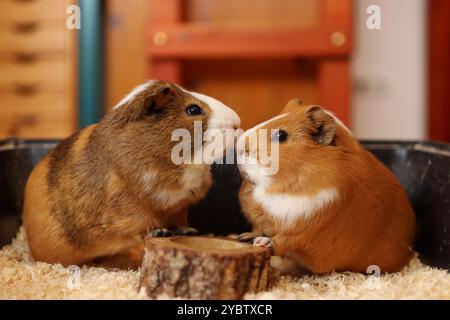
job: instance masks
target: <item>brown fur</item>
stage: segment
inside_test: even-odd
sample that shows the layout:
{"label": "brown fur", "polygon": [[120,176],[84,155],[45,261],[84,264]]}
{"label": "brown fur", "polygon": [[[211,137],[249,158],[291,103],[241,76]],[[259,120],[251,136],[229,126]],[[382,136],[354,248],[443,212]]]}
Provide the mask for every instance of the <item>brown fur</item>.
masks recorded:
{"label": "brown fur", "polygon": [[[193,136],[193,120],[208,121],[211,111],[208,105],[185,92],[175,85],[158,81],[139,94],[131,101],[107,114],[99,123],[78,131],[57,145],[33,170],[26,185],[23,218],[32,255],[37,260],[66,265],[86,263],[100,257],[118,254],[134,247],[139,247],[145,234],[151,229],[187,226],[187,210],[190,205],[198,201],[205,195],[211,184],[211,175],[208,165],[175,165],[170,158],[172,148],[177,142],[171,141],[171,132],[177,128],[187,128]],[[159,197],[164,192],[178,192],[187,192],[177,204],[171,204]],[[187,191],[183,177],[186,170],[191,170],[199,180],[197,185]],[[193,102],[204,109],[205,115],[191,116],[185,115],[185,108]],[[144,173],[151,173],[151,178],[147,181],[142,180]]]}
{"label": "brown fur", "polygon": [[316,273],[325,273],[333,271],[348,271],[366,272],[369,265],[378,265],[382,272],[398,271],[409,261],[415,234],[415,217],[406,194],[393,174],[369,152],[343,127],[337,124],[334,118],[316,106],[306,108],[292,100],[283,112],[289,112],[286,117],[269,122],[264,128],[269,129],[282,129],[290,133],[287,141],[280,143],[280,158],[279,169],[266,193],[281,193],[295,195],[314,195],[322,189],[335,187],[338,191],[338,199],[324,207],[309,218],[298,218],[292,226],[286,227],[275,217],[265,211],[252,195],[255,185],[249,180],[244,181],[240,191],[241,206],[254,228],[252,236],[264,235],[273,239],[276,254],[293,256],[303,266]]}

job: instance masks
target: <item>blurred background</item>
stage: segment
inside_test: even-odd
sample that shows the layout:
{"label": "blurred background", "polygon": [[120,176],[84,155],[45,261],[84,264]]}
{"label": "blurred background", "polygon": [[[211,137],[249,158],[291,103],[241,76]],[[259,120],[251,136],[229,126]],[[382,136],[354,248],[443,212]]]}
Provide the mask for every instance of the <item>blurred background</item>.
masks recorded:
{"label": "blurred background", "polygon": [[[362,139],[431,139],[450,142],[450,1],[428,0],[140,0],[0,0],[0,138],[63,138],[78,128],[96,122],[136,85],[148,79],[156,78],[177,82],[191,89],[216,97],[235,109],[241,115],[243,127],[248,128],[277,114],[289,99],[299,97],[307,104],[320,104],[333,111]],[[368,19],[372,22],[374,12],[367,9],[372,5],[378,6],[381,25],[374,29],[368,27]],[[80,7],[81,29],[71,29],[67,24],[77,13],[70,4]]]}

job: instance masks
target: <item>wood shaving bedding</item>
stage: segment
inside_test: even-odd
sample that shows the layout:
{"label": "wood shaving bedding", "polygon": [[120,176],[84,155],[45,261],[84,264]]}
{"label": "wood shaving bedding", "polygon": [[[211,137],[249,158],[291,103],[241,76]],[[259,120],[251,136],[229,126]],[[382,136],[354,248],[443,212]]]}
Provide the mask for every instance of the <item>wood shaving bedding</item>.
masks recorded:
{"label": "wood shaving bedding", "polygon": [[[144,294],[138,292],[139,276],[139,271],[122,271],[108,270],[96,267],[66,268],[61,265],[36,262],[30,257],[24,230],[21,228],[11,245],[5,246],[0,252],[0,299],[146,299]],[[450,275],[447,271],[429,267],[422,264],[416,256],[401,272],[377,277],[348,272],[344,273],[334,273],[320,276],[306,275],[298,277],[286,276],[281,276],[270,291],[254,294],[247,294],[245,299],[402,299],[450,299]]]}

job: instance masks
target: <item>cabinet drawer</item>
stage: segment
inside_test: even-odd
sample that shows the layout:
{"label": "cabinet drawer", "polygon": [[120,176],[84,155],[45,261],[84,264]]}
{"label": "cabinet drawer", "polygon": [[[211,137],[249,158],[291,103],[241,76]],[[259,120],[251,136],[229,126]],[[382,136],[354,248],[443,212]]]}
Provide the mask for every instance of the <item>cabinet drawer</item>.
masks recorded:
{"label": "cabinet drawer", "polygon": [[62,85],[69,83],[70,72],[68,64],[61,60],[61,61],[26,63],[4,62],[0,62],[0,90],[5,91],[13,91],[20,90],[21,87],[34,87],[33,90],[39,89],[42,90],[42,86],[55,89],[61,88]]}
{"label": "cabinet drawer", "polygon": [[[11,122],[4,124],[0,123],[0,139],[15,138],[49,139],[57,138],[61,139],[69,136],[74,130],[64,122],[50,122],[45,118],[45,114],[36,114],[36,117],[32,116],[28,118],[24,115],[15,115]],[[26,122],[31,120],[36,122]]]}
{"label": "cabinet drawer", "polygon": [[0,23],[5,22],[30,21],[30,19],[39,20],[65,19],[67,15],[66,11],[67,7],[70,3],[70,1],[64,0],[0,0]]}
{"label": "cabinet drawer", "polygon": [[73,102],[68,98],[67,91],[53,92],[48,92],[40,91],[27,94],[14,93],[8,92],[0,91],[0,114],[5,114],[4,110],[8,107],[15,109],[28,109],[32,108],[39,109],[44,108],[55,109],[59,109],[67,111],[70,111],[70,107],[69,104]]}
{"label": "cabinet drawer", "polygon": [[66,60],[71,58],[69,51],[45,51],[39,52],[34,50],[26,51],[11,50],[9,51],[0,51],[0,64],[8,62],[12,63],[25,64],[30,64],[40,62],[50,62],[57,61]]}
{"label": "cabinet drawer", "polygon": [[68,136],[74,129],[75,122],[72,105],[65,93],[41,93],[28,96],[22,96],[14,94],[0,93],[0,138],[16,137],[31,138],[58,138]]}
{"label": "cabinet drawer", "polygon": [[8,31],[9,30],[0,29],[0,52],[32,52],[47,51],[62,50],[67,49],[71,40],[70,34],[66,29],[60,28],[46,28],[42,27],[30,32],[20,32],[20,33]]}

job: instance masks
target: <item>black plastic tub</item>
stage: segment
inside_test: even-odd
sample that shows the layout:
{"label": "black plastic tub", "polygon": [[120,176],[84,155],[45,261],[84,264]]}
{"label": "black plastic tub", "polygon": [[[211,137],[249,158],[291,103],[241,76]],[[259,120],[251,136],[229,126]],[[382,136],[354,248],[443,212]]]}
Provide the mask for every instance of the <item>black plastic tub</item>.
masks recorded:
{"label": "black plastic tub", "polygon": [[[364,145],[378,158],[394,172],[407,192],[416,214],[419,226],[419,230],[415,248],[419,253],[421,260],[429,265],[450,270],[450,144],[422,141],[363,141]],[[57,141],[33,141],[7,140],[0,142],[0,247],[10,242],[21,223],[20,218],[22,207],[24,185],[29,174],[38,161],[51,149],[56,145]],[[241,180],[236,167],[232,165],[218,165],[213,167],[214,184],[207,197],[190,210],[190,224],[205,233],[212,232],[218,234],[240,233],[249,230],[250,226],[240,211],[237,195]]]}

